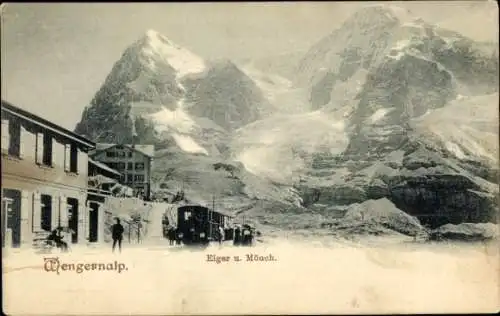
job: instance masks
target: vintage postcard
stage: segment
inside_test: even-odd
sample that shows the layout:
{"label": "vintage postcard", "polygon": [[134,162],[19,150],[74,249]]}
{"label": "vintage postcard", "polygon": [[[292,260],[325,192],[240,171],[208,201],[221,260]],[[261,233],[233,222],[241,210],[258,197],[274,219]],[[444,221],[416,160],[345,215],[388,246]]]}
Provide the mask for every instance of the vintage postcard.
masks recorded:
{"label": "vintage postcard", "polygon": [[499,200],[499,53],[497,4],[491,1],[385,2],[65,3],[9,3],[1,5],[1,211],[3,311],[9,315],[189,315],[461,313],[500,311]]}

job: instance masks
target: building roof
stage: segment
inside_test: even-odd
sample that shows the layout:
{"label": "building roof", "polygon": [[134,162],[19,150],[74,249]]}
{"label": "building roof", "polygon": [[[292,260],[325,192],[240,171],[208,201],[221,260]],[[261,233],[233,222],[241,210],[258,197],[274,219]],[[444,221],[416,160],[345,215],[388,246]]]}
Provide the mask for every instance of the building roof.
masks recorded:
{"label": "building roof", "polygon": [[1,105],[1,110],[31,122],[37,125],[55,132],[78,142],[90,148],[95,148],[95,143],[92,141],[73,132],[58,125],[36,115],[32,113],[17,107],[6,101],[2,100]]}
{"label": "building roof", "polygon": [[123,175],[118,171],[116,170],[111,168],[105,164],[94,160],[90,158],[88,160],[89,163],[94,165],[97,166],[97,167],[107,171],[113,173],[117,175]]}
{"label": "building roof", "polygon": [[96,143],[96,148],[94,152],[92,152],[92,155],[98,152],[104,151],[111,148],[119,145],[127,147],[131,149],[139,152],[149,157],[154,157],[154,145],[148,145],[134,144],[136,145],[128,144],[124,144],[104,143]]}

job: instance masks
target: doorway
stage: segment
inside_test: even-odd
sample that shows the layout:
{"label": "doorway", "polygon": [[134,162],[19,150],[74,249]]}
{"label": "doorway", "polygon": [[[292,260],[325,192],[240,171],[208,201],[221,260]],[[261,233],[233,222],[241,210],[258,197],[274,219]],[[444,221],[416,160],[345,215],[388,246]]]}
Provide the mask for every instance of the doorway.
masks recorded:
{"label": "doorway", "polygon": [[98,226],[99,204],[97,203],[90,203],[89,220],[89,242],[97,242],[98,240]]}
{"label": "doorway", "polygon": [[71,242],[73,243],[77,243],[78,241],[78,233],[79,235],[78,226],[78,220],[80,213],[79,215],[78,208],[78,200],[73,198],[67,198],[68,212],[68,226],[72,231]]}
{"label": "doorway", "polygon": [[7,189],[2,189],[2,247],[12,247],[16,248],[21,246],[21,193],[19,190]]}

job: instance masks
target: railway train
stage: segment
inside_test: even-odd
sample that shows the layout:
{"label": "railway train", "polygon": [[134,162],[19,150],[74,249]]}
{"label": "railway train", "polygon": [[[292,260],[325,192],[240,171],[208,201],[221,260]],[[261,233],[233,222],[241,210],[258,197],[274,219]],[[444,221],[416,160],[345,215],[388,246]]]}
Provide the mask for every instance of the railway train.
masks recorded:
{"label": "railway train", "polygon": [[255,229],[248,224],[242,225],[234,224],[232,216],[223,213],[200,205],[184,205],[177,208],[177,226],[174,233],[178,244],[181,243],[185,245],[196,245],[200,246],[207,245],[212,241],[219,241],[220,237],[219,229],[222,227],[224,231],[223,241],[232,241],[235,246],[250,246],[253,244]]}
{"label": "railway train", "polygon": [[219,227],[224,228],[224,240],[232,240],[233,236],[233,229],[231,228],[232,222],[231,224],[232,217],[219,211],[215,211],[203,206],[197,205],[184,205],[177,208],[177,233],[183,244],[188,245],[200,245],[207,244],[211,241],[219,241]]}

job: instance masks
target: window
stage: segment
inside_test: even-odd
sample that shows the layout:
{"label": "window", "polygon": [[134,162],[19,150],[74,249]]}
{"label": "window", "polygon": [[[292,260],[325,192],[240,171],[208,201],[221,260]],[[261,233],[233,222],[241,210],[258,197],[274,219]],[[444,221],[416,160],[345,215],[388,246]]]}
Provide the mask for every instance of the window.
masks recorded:
{"label": "window", "polygon": [[8,154],[12,156],[20,157],[21,151],[20,152],[21,146],[21,125],[19,121],[15,120],[12,120],[8,123],[10,123],[8,127],[9,131],[8,130],[9,136],[9,141]]}
{"label": "window", "polygon": [[44,158],[44,134],[42,133],[37,133],[36,144],[36,163],[39,164],[43,164]]}
{"label": "window", "polygon": [[117,163],[117,170],[124,170],[125,168],[125,163],[119,162],[121,163]]}
{"label": "window", "polygon": [[9,125],[9,120],[3,119],[2,118],[1,141],[1,147],[2,151],[8,151],[9,147]]}
{"label": "window", "polygon": [[36,150],[37,150],[36,157],[36,161],[38,164],[42,164],[48,166],[52,166],[52,138],[50,135],[42,133],[37,133],[37,137]]}
{"label": "window", "polygon": [[68,212],[68,228],[70,228],[73,232],[71,235],[71,239],[72,243],[77,243],[78,239],[79,230],[78,227],[78,220],[80,215],[78,211],[79,204],[77,199],[71,198],[67,198]]}
{"label": "window", "polygon": [[106,152],[106,157],[108,157],[112,158],[116,156],[116,153],[111,151],[107,151],[109,152]]}
{"label": "window", "polygon": [[144,163],[135,163],[135,169],[138,170],[144,170]]}
{"label": "window", "polygon": [[134,180],[140,182],[144,182],[144,175],[135,175]]}
{"label": "window", "polygon": [[65,171],[68,172],[77,173],[78,171],[78,147],[74,144],[66,144],[65,147]]}
{"label": "window", "polygon": [[78,148],[75,144],[71,144],[70,149],[70,172],[77,173],[78,171]]}
{"label": "window", "polygon": [[128,157],[130,158],[134,155],[133,154],[130,150],[128,153]]}
{"label": "window", "polygon": [[123,151],[119,151],[121,152],[117,152],[117,157],[124,158],[127,156],[124,154],[127,154]]}
{"label": "window", "polygon": [[[11,229],[11,244],[7,246],[19,247],[21,242],[21,232],[19,223],[22,220],[21,215],[21,205],[22,195],[21,191],[17,190],[9,189],[2,189],[2,222],[3,228],[7,228]],[[6,241],[3,234],[2,242],[2,246],[5,246]]]}
{"label": "window", "polygon": [[133,163],[129,162],[127,165],[127,169],[130,170],[134,169],[133,168]]}

